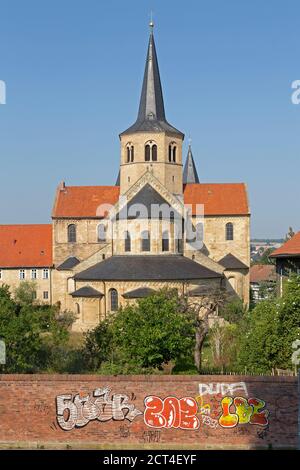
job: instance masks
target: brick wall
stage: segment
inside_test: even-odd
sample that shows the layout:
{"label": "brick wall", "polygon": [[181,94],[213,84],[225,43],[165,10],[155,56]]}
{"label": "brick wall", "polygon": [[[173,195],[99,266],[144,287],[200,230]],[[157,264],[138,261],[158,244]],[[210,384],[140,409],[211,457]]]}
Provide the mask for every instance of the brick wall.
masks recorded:
{"label": "brick wall", "polygon": [[29,447],[44,446],[78,446],[83,448],[92,446],[121,447],[155,447],[218,448],[297,447],[297,379],[293,377],[205,376],[126,376],[64,375],[0,375],[0,446],[24,443]]}

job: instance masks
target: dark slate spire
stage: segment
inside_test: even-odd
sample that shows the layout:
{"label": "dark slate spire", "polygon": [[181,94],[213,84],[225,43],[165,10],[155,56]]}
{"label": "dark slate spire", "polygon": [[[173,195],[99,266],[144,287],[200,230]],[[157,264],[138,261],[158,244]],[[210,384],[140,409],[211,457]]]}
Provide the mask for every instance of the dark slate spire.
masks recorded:
{"label": "dark slate spire", "polygon": [[117,179],[115,185],[116,186],[120,186],[120,170],[118,173]]}
{"label": "dark slate spire", "polygon": [[184,136],[181,132],[169,124],[166,119],[165,113],[163,96],[157,57],[153,31],[153,23],[151,20],[150,27],[150,35],[147,55],[143,82],[138,114],[135,124],[121,134],[125,134],[133,132],[146,131],[159,132],[164,131],[182,136],[182,139]]}
{"label": "dark slate spire", "polygon": [[192,183],[199,183],[199,180],[192,152],[191,147],[191,145],[189,145],[187,157],[184,169],[183,176],[183,184]]}

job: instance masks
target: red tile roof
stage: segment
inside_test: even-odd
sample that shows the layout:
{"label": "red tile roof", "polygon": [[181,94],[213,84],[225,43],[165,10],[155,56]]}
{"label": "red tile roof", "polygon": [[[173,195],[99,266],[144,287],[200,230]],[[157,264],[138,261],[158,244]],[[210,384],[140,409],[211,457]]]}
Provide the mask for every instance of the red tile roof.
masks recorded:
{"label": "red tile roof", "polygon": [[109,204],[113,205],[118,201],[120,190],[119,186],[62,186],[58,188],[55,202],[52,214],[53,217],[58,218],[62,217],[63,218],[80,218],[101,216],[105,215],[97,212],[98,207],[103,204]]}
{"label": "red tile roof", "polygon": [[245,215],[249,214],[249,210],[246,185],[243,183],[229,183],[201,184],[186,184],[184,188],[184,204],[192,204],[192,215],[196,215],[196,204],[204,204],[204,215]]}
{"label": "red tile roof", "polygon": [[250,269],[250,282],[257,283],[269,281],[275,281],[276,279],[276,269],[274,265],[252,265]]}
{"label": "red tile roof", "polygon": [[300,257],[300,232],[297,232],[291,239],[287,241],[280,247],[271,253],[270,257],[274,257],[287,255],[292,256],[299,255]]}
{"label": "red tile roof", "polygon": [[49,225],[0,225],[0,268],[15,268],[38,267],[48,267],[52,266],[52,225],[48,224]]}
{"label": "red tile roof", "polygon": [[[196,215],[196,204],[204,204],[204,215],[248,215],[249,211],[246,186],[242,183],[234,183],[232,184],[186,184],[184,187],[184,204],[192,204],[192,214]],[[109,204],[114,205],[118,200],[120,192],[119,186],[67,186],[61,185],[58,189],[52,215],[55,218],[79,218],[103,216],[104,214],[99,213],[98,208],[101,204]]]}

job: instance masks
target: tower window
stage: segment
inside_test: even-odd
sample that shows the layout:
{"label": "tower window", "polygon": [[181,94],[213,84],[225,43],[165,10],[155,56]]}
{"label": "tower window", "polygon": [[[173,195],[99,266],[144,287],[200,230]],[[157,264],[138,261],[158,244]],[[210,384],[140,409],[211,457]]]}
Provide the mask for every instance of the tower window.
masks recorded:
{"label": "tower window", "polygon": [[141,251],[145,252],[149,252],[151,248],[151,244],[150,233],[148,230],[141,232]]}
{"label": "tower window", "polygon": [[164,231],[162,235],[162,251],[164,252],[168,252],[169,250],[169,235],[168,231]]}
{"label": "tower window", "polygon": [[68,227],[67,232],[68,230],[68,242],[71,243],[75,243],[76,241],[76,225],[74,224],[70,224]]}
{"label": "tower window", "polygon": [[130,252],[131,250],[131,237],[129,232],[127,231],[125,232],[124,243],[124,251],[126,252]]}
{"label": "tower window", "polygon": [[175,142],[171,142],[169,145],[168,150],[168,161],[171,162],[176,162],[176,157],[177,149],[176,144]]}
{"label": "tower window", "polygon": [[173,162],[176,162],[176,146],[174,146],[173,149]]}
{"label": "tower window", "polygon": [[152,161],[157,161],[157,146],[155,143],[152,147]]}
{"label": "tower window", "polygon": [[107,230],[106,226],[103,224],[99,224],[98,227],[97,231],[98,233],[98,242],[106,242],[107,234],[106,235]]}
{"label": "tower window", "polygon": [[154,141],[150,141],[146,143],[145,148],[145,161],[157,161],[157,146],[155,142]]}
{"label": "tower window", "polygon": [[145,161],[150,161],[150,146],[148,143],[145,147]]}
{"label": "tower window", "polygon": [[118,293],[116,289],[110,289],[109,293],[110,295],[110,310],[113,311],[117,311],[118,309]]}
{"label": "tower window", "polygon": [[226,240],[232,240],[234,239],[234,235],[233,224],[230,222],[226,224]]}
{"label": "tower window", "polygon": [[134,147],[131,142],[126,145],[126,159],[127,163],[135,161],[134,160]]}

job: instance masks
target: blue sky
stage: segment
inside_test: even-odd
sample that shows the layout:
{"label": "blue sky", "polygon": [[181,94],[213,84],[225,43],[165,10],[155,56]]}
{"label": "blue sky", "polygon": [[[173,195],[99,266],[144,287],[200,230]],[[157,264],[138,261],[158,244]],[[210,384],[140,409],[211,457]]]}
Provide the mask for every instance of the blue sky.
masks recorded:
{"label": "blue sky", "polygon": [[[168,121],[192,138],[193,152],[201,182],[247,182],[252,214],[252,237],[282,237],[290,226],[300,231],[299,205],[300,197],[300,107],[291,103],[291,83],[300,77],[299,43],[300,7],[298,0],[215,0],[161,1],[135,0],[102,2],[94,0],[0,0],[0,79],[7,83],[7,105],[0,105],[0,223],[47,223],[50,219],[55,189],[61,179],[70,185],[109,185],[115,183],[119,162],[119,133],[133,123],[136,117],[148,39],[149,12],[153,9],[156,42]],[[188,142],[186,138],[183,149],[186,154]]]}

